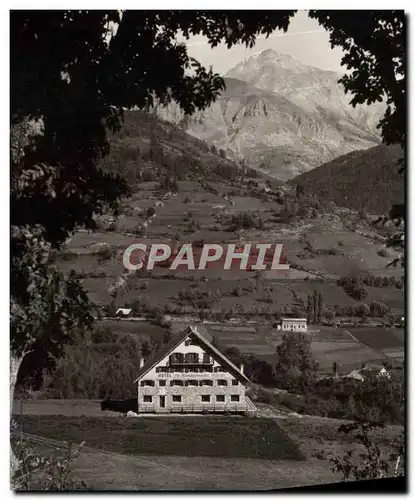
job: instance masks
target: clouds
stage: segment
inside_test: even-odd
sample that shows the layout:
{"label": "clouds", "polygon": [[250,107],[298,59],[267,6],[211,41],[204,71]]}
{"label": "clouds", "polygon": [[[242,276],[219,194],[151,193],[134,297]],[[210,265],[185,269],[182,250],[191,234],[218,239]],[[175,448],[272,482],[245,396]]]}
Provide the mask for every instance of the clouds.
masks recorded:
{"label": "clouds", "polygon": [[316,20],[309,18],[306,11],[299,11],[292,20],[287,34],[281,31],[275,32],[268,38],[262,35],[258,37],[254,49],[248,49],[242,45],[238,45],[228,50],[224,44],[212,49],[203,36],[192,37],[187,43],[189,55],[195,58],[206,67],[212,66],[215,71],[223,75],[236,65],[256,53],[269,48],[290,55],[299,61],[306,64],[327,70],[342,72],[340,62],[343,53],[339,48],[334,49],[330,48],[328,33],[320,26]]}

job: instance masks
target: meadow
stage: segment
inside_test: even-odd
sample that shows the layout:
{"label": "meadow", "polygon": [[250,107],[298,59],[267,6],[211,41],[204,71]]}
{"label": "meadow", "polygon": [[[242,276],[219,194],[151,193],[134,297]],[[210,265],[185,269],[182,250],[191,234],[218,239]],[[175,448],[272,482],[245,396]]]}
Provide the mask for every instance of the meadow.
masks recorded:
{"label": "meadow", "polygon": [[305,460],[299,448],[279,426],[274,420],[267,419],[227,417],[181,417],[127,418],[123,417],[113,418],[74,417],[45,415],[39,416],[30,416],[24,415],[22,423],[24,432],[50,438],[78,444],[84,441],[89,447],[130,455],[169,455],[191,457],[250,458],[277,460]]}
{"label": "meadow", "polygon": [[[158,308],[185,306],[185,302],[178,300],[178,294],[183,291],[213,292],[217,299],[209,305],[213,313],[229,312],[237,318],[238,325],[223,323],[207,329],[215,335],[223,348],[237,346],[242,352],[273,360],[277,347],[281,341],[281,334],[272,327],[275,319],[263,316],[254,318],[265,327],[243,330],[241,323],[260,311],[273,315],[288,312],[293,305],[306,305],[308,295],[318,290],[322,294],[324,307],[331,309],[335,306],[369,304],[374,300],[385,303],[393,314],[402,315],[404,308],[404,292],[395,288],[365,287],[369,295],[362,301],[353,300],[336,282],[337,276],[354,276],[360,273],[376,276],[400,276],[401,269],[386,268],[387,259],[377,254],[383,245],[379,238],[364,236],[348,228],[347,215],[342,213],[324,213],[313,219],[299,218],[291,222],[275,222],[273,215],[281,212],[283,205],[277,204],[273,199],[261,200],[247,189],[235,189],[231,182],[225,179],[221,182],[210,182],[208,187],[194,180],[178,181],[179,191],[164,198],[157,182],[143,182],[130,198],[123,202],[121,214],[113,231],[76,232],[66,246],[64,257],[58,257],[57,263],[66,273],[72,268],[84,275],[83,282],[91,300],[98,305],[108,305],[113,299],[109,292],[114,283],[124,271],[121,252],[132,242],[171,242],[176,238],[179,242],[202,241],[209,243],[221,243],[243,241],[280,242],[289,261],[298,266],[285,273],[264,272],[261,286],[256,282],[255,273],[241,270],[224,271],[212,268],[201,271],[180,271],[167,279],[168,270],[157,269],[146,278],[130,273],[125,284],[118,289],[115,299],[115,307],[123,307],[137,300]],[[368,334],[363,328],[353,329],[351,336],[342,328],[312,327],[312,350],[322,372],[330,371],[334,361],[345,371],[367,362],[378,362],[403,356],[403,341],[397,342],[395,334],[384,328]],[[109,321],[104,323],[114,332],[135,334],[144,339],[159,337],[165,330],[146,323]],[[233,214],[247,211],[260,216],[265,224],[264,230],[252,227],[231,233],[228,222]],[[152,206],[157,215],[151,219],[144,236],[137,237],[129,232],[147,219],[146,210]],[[112,257],[103,259],[97,254],[105,243],[115,250]],[[189,324],[183,317],[183,322],[173,321],[173,333]],[[190,316],[197,317],[198,311],[193,308]]]}

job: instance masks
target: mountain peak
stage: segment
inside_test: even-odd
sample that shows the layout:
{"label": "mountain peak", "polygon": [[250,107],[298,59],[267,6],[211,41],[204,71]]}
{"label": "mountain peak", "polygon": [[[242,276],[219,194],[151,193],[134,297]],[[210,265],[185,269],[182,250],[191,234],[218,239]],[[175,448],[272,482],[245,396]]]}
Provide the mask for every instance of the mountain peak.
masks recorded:
{"label": "mountain peak", "polygon": [[290,55],[285,53],[282,53],[278,52],[273,49],[265,49],[261,51],[260,51],[252,56],[253,57],[257,57],[263,59],[272,59],[276,61],[279,60],[293,60],[297,62],[299,62],[297,60]]}
{"label": "mountain peak", "polygon": [[243,76],[247,73],[267,71],[287,71],[292,74],[313,71],[316,69],[303,63],[302,63],[290,55],[285,53],[278,52],[272,49],[265,49],[250,56],[230,70],[225,76],[229,77],[238,78],[242,80],[247,79]]}

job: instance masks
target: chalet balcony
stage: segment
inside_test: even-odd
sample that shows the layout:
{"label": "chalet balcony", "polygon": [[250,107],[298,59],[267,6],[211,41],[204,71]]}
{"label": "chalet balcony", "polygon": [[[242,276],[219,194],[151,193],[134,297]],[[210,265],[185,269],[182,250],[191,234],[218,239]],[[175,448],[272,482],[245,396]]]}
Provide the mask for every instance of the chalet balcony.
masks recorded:
{"label": "chalet balcony", "polygon": [[168,362],[167,366],[175,367],[179,366],[184,367],[188,366],[190,367],[209,366],[213,366],[213,358],[207,355],[200,357],[196,354],[187,354],[182,356],[178,355],[171,355]]}
{"label": "chalet balcony", "polygon": [[209,366],[213,365],[213,360],[207,361],[199,360],[201,361],[189,361],[183,360],[185,361],[175,361],[171,362],[171,360],[168,364],[168,366],[201,366],[205,365]]}
{"label": "chalet balcony", "polygon": [[179,372],[180,373],[212,373],[214,372],[213,368],[213,364],[201,363],[181,363],[177,364],[170,364],[166,366],[162,367],[156,367],[156,373],[171,373],[171,374]]}
{"label": "chalet balcony", "polygon": [[219,404],[215,405],[205,404],[191,404],[185,405],[173,403],[169,408],[163,408],[157,407],[153,404],[140,404],[138,411],[140,413],[174,413],[189,414],[193,413],[212,414],[225,414],[229,413],[236,414],[255,415],[257,410],[248,404]]}

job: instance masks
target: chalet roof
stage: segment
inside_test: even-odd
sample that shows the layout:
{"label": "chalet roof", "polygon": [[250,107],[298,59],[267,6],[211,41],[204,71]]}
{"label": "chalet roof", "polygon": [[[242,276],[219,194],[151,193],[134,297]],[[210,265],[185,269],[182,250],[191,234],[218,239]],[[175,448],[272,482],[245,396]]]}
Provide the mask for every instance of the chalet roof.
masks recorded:
{"label": "chalet roof", "polygon": [[195,336],[208,350],[214,354],[216,358],[222,362],[236,378],[245,383],[250,383],[250,380],[241,372],[239,368],[235,365],[217,349],[198,331],[196,326],[189,326],[181,332],[173,337],[171,341],[158,351],[151,357],[148,360],[138,372],[135,383],[139,381],[144,376],[156,365],[173,351],[177,347],[190,335]]}
{"label": "chalet roof", "polygon": [[363,380],[363,376],[361,374],[361,370],[355,369],[354,370],[350,372],[350,373],[343,376],[342,378],[355,378],[353,379]]}
{"label": "chalet roof", "polygon": [[383,370],[387,371],[383,365],[379,365],[373,364],[368,363],[365,367],[360,370],[360,372],[369,372],[367,371],[379,372]]}
{"label": "chalet roof", "polygon": [[283,317],[285,318],[281,318],[281,321],[307,321],[307,318],[299,318]]}
{"label": "chalet roof", "polygon": [[132,309],[124,308],[119,308],[116,312],[116,314],[121,313],[125,315],[129,315],[131,313]]}
{"label": "chalet roof", "polygon": [[348,374],[344,376],[344,378],[348,378],[363,379],[363,375],[365,375],[371,373],[376,373],[378,376],[383,369],[387,375],[388,373],[384,366],[372,364],[368,363],[364,368],[360,369],[355,369]]}

